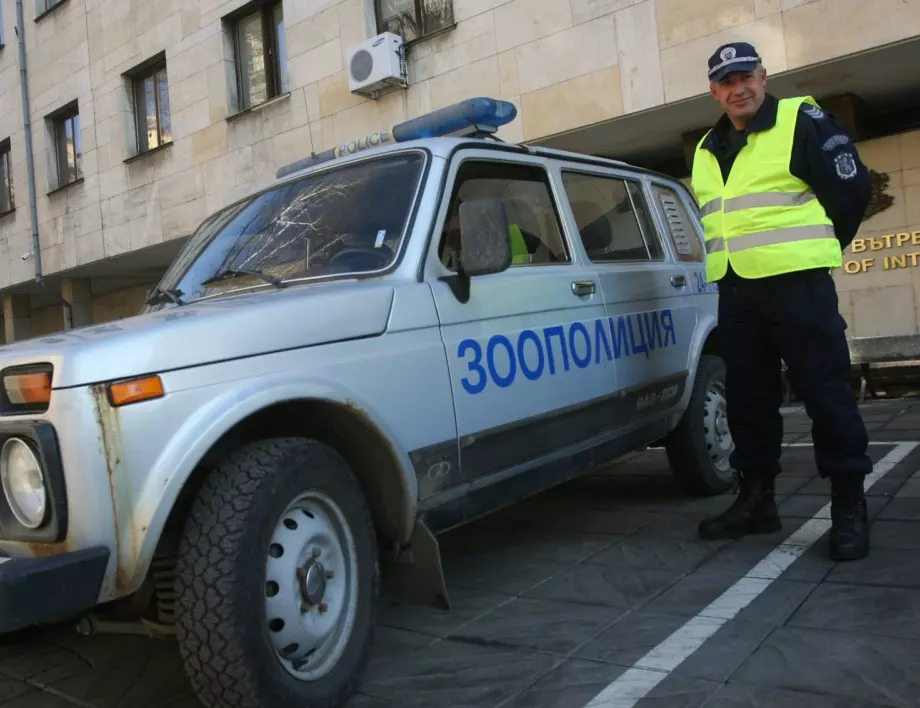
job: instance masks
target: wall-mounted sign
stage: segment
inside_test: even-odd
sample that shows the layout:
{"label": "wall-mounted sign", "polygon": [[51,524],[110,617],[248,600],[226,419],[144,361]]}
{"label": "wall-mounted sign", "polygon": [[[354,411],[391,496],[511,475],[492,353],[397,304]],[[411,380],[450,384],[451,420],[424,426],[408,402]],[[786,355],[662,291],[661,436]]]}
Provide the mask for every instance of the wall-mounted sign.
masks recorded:
{"label": "wall-mounted sign", "polygon": [[[854,254],[859,253],[878,251],[901,247],[907,245],[920,246],[920,229],[881,236],[872,236],[854,239],[849,250]],[[910,252],[888,255],[880,254],[880,265],[885,270],[892,270],[911,267],[917,267],[920,263],[920,250]],[[863,257],[844,262],[844,271],[848,274],[853,274],[865,272],[876,266],[876,257]]]}

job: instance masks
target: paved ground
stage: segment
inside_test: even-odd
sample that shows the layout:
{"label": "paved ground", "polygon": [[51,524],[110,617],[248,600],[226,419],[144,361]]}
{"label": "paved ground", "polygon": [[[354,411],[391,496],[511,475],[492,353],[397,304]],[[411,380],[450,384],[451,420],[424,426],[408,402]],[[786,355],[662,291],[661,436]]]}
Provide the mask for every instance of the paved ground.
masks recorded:
{"label": "paved ground", "polygon": [[[610,470],[543,495],[442,538],[447,578],[455,606],[451,613],[383,604],[375,656],[361,691],[348,708],[429,707],[582,708],[599,695],[592,707],[742,708],[918,706],[920,690],[920,446],[873,445],[880,476],[869,490],[874,552],[866,562],[836,565],[826,559],[827,535],[814,539],[827,520],[810,520],[828,501],[826,484],[816,477],[810,447],[788,447],[779,490],[786,526],[780,535],[722,543],[703,543],[695,537],[696,522],[730,502],[731,495],[702,500],[683,499],[672,482],[662,452],[652,450],[622,461]],[[0,647],[0,707],[22,708],[195,706],[173,644],[131,637],[79,637],[61,629],[14,647]],[[920,441],[920,404],[870,404],[863,408],[875,442]],[[787,412],[787,443],[808,442],[809,421],[798,410]]]}

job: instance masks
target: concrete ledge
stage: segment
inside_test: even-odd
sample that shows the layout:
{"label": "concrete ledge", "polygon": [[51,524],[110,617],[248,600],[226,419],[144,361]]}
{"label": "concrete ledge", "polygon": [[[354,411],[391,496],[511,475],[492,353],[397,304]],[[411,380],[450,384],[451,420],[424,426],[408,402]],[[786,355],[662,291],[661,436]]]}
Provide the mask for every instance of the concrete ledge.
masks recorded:
{"label": "concrete ledge", "polygon": [[920,359],[920,335],[901,335],[897,336],[886,336],[853,338],[849,340],[849,345],[851,357],[854,364],[867,364],[889,362],[906,362]]}

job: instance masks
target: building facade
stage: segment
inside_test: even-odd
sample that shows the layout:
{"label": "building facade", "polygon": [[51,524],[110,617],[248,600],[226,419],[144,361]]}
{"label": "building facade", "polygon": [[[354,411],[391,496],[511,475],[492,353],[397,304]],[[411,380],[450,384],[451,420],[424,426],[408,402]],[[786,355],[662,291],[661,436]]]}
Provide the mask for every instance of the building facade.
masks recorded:
{"label": "building facade", "polygon": [[[0,285],[5,342],[135,314],[184,241],[210,213],[272,179],[279,166],[466,98],[491,95],[512,101],[521,113],[498,136],[628,160],[686,178],[691,148],[720,112],[708,93],[705,61],[719,44],[739,39],[754,43],[764,58],[771,91],[779,95],[812,94],[846,124],[874,175],[876,194],[862,233],[837,274],[843,311],[853,336],[920,333],[920,74],[920,0],[562,0],[0,0]],[[372,99],[349,91],[348,49],[386,29],[405,38],[409,84]],[[30,134],[35,190],[35,222],[30,202],[27,128]],[[24,65],[17,30],[18,12],[23,15]],[[28,93],[28,121],[23,110],[23,75]]]}

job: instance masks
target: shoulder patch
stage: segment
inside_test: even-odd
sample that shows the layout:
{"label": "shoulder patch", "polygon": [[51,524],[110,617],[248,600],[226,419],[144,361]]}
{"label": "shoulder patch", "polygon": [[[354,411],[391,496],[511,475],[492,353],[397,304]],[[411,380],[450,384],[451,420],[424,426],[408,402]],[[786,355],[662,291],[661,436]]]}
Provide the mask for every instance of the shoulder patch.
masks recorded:
{"label": "shoulder patch", "polygon": [[819,120],[824,118],[826,114],[823,110],[815,106],[811,105],[807,105],[803,108],[803,112],[807,115],[816,120]]}
{"label": "shoulder patch", "polygon": [[846,180],[854,178],[857,173],[857,167],[855,159],[852,153],[846,152],[835,157],[836,172],[841,179]]}
{"label": "shoulder patch", "polygon": [[824,151],[831,151],[837,147],[848,144],[850,141],[848,136],[843,134],[839,134],[831,137],[822,146]]}

